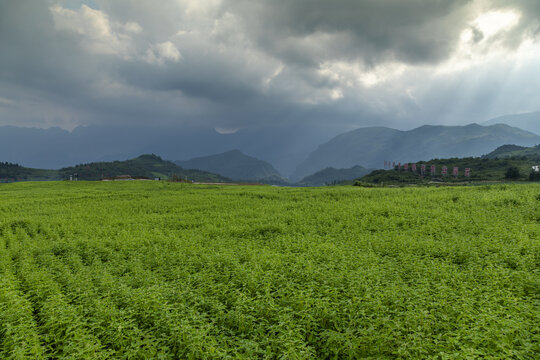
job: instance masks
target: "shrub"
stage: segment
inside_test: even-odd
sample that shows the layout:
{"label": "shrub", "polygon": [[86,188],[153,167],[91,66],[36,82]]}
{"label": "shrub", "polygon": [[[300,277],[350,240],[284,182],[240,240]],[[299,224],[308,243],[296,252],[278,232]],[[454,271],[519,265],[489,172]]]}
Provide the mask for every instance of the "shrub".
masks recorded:
{"label": "shrub", "polygon": [[540,172],[538,172],[533,170],[530,172],[529,179],[531,181],[540,181]]}
{"label": "shrub", "polygon": [[512,166],[508,168],[505,174],[505,178],[508,179],[517,179],[521,176],[518,168],[514,166]]}

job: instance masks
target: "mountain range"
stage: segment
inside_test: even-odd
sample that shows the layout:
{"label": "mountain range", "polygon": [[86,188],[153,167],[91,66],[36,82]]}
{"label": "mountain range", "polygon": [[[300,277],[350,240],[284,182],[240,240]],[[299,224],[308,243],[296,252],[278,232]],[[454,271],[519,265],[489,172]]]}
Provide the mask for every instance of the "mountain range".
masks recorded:
{"label": "mountain range", "polygon": [[484,126],[476,124],[472,124],[465,126],[435,126],[425,125],[409,131],[402,131],[384,127],[371,127],[357,129],[337,136],[320,146],[308,156],[306,160],[300,164],[290,178],[296,181],[310,174],[330,166],[344,168],[359,165],[375,168],[382,168],[385,160],[395,162],[412,162],[440,158],[481,156],[504,144],[512,144],[530,146],[540,143],[540,136],[520,129],[503,124]]}
{"label": "mountain range", "polygon": [[[327,168],[335,168],[318,175],[325,183],[337,180],[343,176],[336,173],[359,166],[366,168],[382,168],[385,161],[406,162],[452,157],[481,156],[504,144],[514,144],[520,146],[531,146],[540,143],[540,136],[528,131],[502,124],[484,126],[472,124],[465,126],[438,126],[426,125],[407,131],[398,130],[385,127],[366,127],[339,134],[312,130],[308,128],[256,129],[241,129],[230,134],[221,134],[212,128],[156,129],[149,126],[124,128],[100,127],[79,127],[70,132],[59,128],[40,129],[0,126],[0,161],[20,164],[28,168],[55,169],[64,168],[75,164],[134,159],[141,154],[155,153],[167,159],[179,159],[175,162],[185,168],[198,168],[237,180],[254,181],[263,180],[268,183],[282,183],[288,178],[295,183]],[[530,126],[534,125],[535,113],[495,119],[493,121],[520,119]],[[331,172],[336,179],[327,178]]]}
{"label": "mountain range", "polygon": [[166,159],[183,160],[225,152],[235,148],[245,153],[270,163],[282,174],[287,175],[318,145],[340,132],[328,131],[323,132],[306,127],[289,126],[284,128],[251,128],[240,129],[234,133],[220,134],[213,128],[203,126],[197,127],[183,127],[155,128],[150,125],[128,127],[98,126],[78,127],[70,131],[56,127],[45,129],[8,126],[0,126],[0,161],[6,161],[34,168],[57,169],[79,163],[133,159],[141,154],[155,153]]}

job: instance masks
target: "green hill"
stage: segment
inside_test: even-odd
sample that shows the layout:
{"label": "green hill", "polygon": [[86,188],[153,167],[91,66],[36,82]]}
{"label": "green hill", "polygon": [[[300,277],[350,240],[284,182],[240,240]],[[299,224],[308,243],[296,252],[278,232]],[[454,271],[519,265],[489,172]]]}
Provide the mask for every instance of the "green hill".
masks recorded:
{"label": "green hill", "polygon": [[168,179],[174,176],[188,180],[200,182],[227,182],[231,180],[222,176],[204,171],[196,170],[187,170],[170,161],[167,161],[156,155],[152,154],[146,154],[130,160],[122,161],[88,163],[60,169],[59,171],[63,178],[68,178],[72,174],[78,174],[79,180],[98,180],[104,178],[110,178],[123,175],[130,175],[131,177],[150,178],[157,178]]}
{"label": "green hill", "polygon": [[20,165],[7,162],[0,162],[0,182],[30,181],[41,181],[60,180],[61,177],[57,170],[34,169],[21,166]]}
{"label": "green hill", "polygon": [[67,167],[57,170],[53,170],[35,169],[23,167],[17,164],[5,163],[0,163],[0,182],[29,181],[64,180],[69,179],[71,175],[76,175],[79,180],[100,180],[106,178],[113,178],[124,175],[128,175],[133,178],[147,178],[152,179],[158,177],[162,179],[169,179],[175,176],[180,179],[201,182],[231,182],[228,178],[215,174],[204,171],[196,170],[186,170],[170,161],[167,161],[156,155],[142,155],[136,158],[124,161],[102,162],[96,162]]}
{"label": "green hill", "polygon": [[[530,179],[532,166],[537,164],[533,160],[519,157],[503,158],[468,157],[464,158],[435,159],[428,161],[423,161],[417,162],[417,171],[413,172],[410,166],[407,171],[403,170],[376,170],[365,176],[357,179],[357,185],[368,184],[418,184],[427,183],[435,181],[437,182],[452,183],[468,181],[474,182],[489,181],[526,181]],[[420,171],[421,165],[426,165],[426,172],[424,177],[420,176]],[[459,171],[459,175],[455,178],[452,174],[453,167],[458,167]],[[435,176],[431,176],[430,169],[433,164],[436,168],[436,172]],[[448,174],[444,177],[441,172],[443,166],[447,167]],[[465,168],[470,168],[470,177],[465,177]]]}
{"label": "green hill", "polygon": [[233,150],[223,153],[209,156],[194,158],[187,161],[175,161],[176,164],[188,169],[198,169],[218,174],[237,181],[256,181],[268,183],[280,183],[287,182],[272,165],[267,162],[244,154],[238,150]]}
{"label": "green hill", "polygon": [[321,186],[330,184],[334,184],[343,181],[348,180],[352,180],[367,174],[370,173],[371,170],[358,165],[351,168],[343,169],[337,169],[330,167],[324,169],[304,178],[297,183],[298,185],[309,186]]}
{"label": "green hill", "polygon": [[498,148],[492,152],[483,157],[491,159],[498,158],[525,158],[536,162],[540,162],[540,144],[532,147],[524,147],[513,145],[505,145]]}
{"label": "green hill", "polygon": [[500,157],[505,156],[508,154],[513,152],[522,150],[527,149],[527,148],[528,147],[509,144],[505,145],[503,145],[499,147],[495,150],[490,153],[483,156],[483,158],[487,158],[492,159]]}

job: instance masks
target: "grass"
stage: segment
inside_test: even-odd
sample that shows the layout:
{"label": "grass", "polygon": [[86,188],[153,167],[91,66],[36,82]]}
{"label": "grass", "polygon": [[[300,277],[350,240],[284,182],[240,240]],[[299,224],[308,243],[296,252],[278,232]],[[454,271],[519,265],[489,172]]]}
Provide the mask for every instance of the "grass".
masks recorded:
{"label": "grass", "polygon": [[440,188],[361,188],[357,187],[291,188],[197,185],[162,182],[51,182],[4,184],[0,185],[0,359],[52,358],[207,359],[326,359],[465,358],[534,359],[540,351],[539,305],[540,301],[540,188],[539,184]]}

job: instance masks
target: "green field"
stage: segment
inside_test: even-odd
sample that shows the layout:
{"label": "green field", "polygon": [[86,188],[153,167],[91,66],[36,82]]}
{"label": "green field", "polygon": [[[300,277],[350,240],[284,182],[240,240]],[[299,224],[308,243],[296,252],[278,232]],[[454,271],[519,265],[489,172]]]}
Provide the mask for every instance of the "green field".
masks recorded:
{"label": "green field", "polygon": [[441,188],[361,188],[357,187],[283,188],[260,186],[208,186],[160,182],[61,182],[0,184],[0,359],[243,359],[461,359],[465,358],[536,359],[540,350],[540,184]]}

